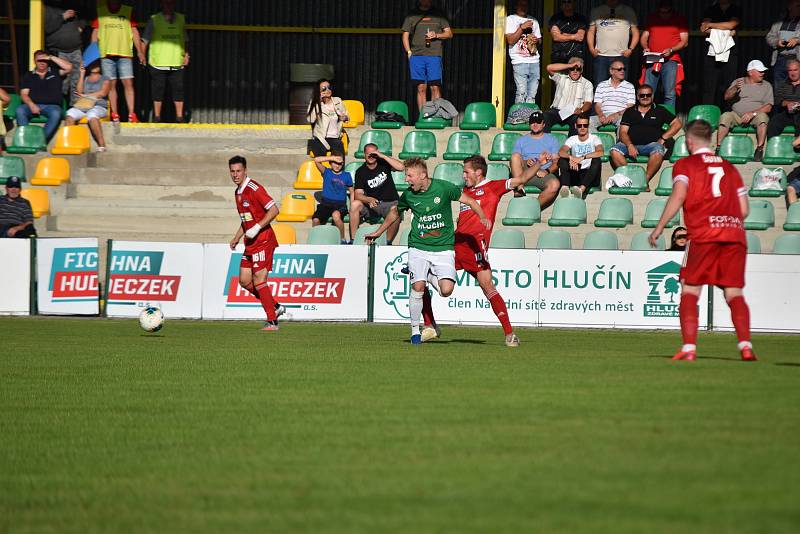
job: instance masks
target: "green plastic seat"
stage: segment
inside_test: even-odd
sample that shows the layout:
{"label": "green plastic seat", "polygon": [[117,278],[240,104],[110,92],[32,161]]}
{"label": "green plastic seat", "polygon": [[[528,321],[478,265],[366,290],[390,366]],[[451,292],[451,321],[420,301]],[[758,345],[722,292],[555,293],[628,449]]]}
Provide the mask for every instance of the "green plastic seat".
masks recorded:
{"label": "green plastic seat", "polygon": [[465,109],[463,118],[459,126],[462,130],[486,130],[496,125],[496,108],[491,102],[474,102],[467,105]]}
{"label": "green plastic seat", "polygon": [[434,170],[433,179],[438,179],[447,181],[459,187],[464,187],[463,168],[463,163],[448,162],[437,164]]}
{"label": "green plastic seat", "polygon": [[446,127],[451,127],[453,123],[453,119],[446,119],[438,117],[423,118],[421,117],[415,124],[415,129],[443,129]]}
{"label": "green plastic seat", "polygon": [[510,178],[510,169],[507,165],[500,163],[489,163],[487,169],[487,178],[491,180],[506,180]]}
{"label": "green plastic seat", "polygon": [[784,196],[787,185],[787,177],[784,170],[781,168],[774,168],[769,170],[780,173],[781,177],[780,181],[781,185],[781,189],[755,189],[757,179],[760,172],[764,169],[759,169],[754,172],[750,188],[748,193],[750,197],[762,198],[767,197],[775,198]]}
{"label": "green plastic seat", "polygon": [[381,153],[388,155],[392,155],[392,139],[390,133],[382,130],[368,130],[361,136],[358,149],[355,154],[356,158],[364,158],[364,147],[368,144],[372,143],[376,145]]}
{"label": "green plastic seat", "polygon": [[608,133],[598,132],[600,133],[595,134],[601,141],[603,145],[604,153],[600,160],[603,162],[608,162],[610,155],[609,157],[611,147],[615,144],[615,139],[613,135]]}
{"label": "green plastic seat", "polygon": [[617,126],[613,123],[604,125],[598,127],[598,132],[607,132],[616,133],[617,131]]}
{"label": "green plastic seat", "polygon": [[14,93],[9,93],[10,100],[8,105],[4,108],[3,115],[6,118],[13,121],[16,117],[16,111],[17,107],[22,104],[21,95]]}
{"label": "green plastic seat", "polygon": [[568,137],[567,134],[556,132],[550,133],[555,137],[558,142],[559,146],[560,147],[564,145]]}
{"label": "green plastic seat", "polygon": [[647,189],[647,182],[645,169],[643,167],[629,164],[618,168],[614,172],[618,174],[622,174],[626,176],[632,181],[632,185],[629,187],[623,187],[613,186],[608,189],[608,194],[627,195],[637,195]]}
{"label": "green plastic seat", "polygon": [[515,143],[522,135],[518,133],[501,132],[494,136],[491,150],[488,156],[489,161],[510,161]]}
{"label": "green plastic seat", "polygon": [[719,155],[730,162],[737,164],[746,163],[753,160],[753,157],[755,148],[752,140],[749,136],[743,135],[728,135],[723,140],[719,148]]}
{"label": "green plastic seat", "polygon": [[718,127],[721,114],[720,108],[715,105],[696,105],[691,108],[688,113],[686,122],[687,124],[693,120],[701,119],[711,124],[712,130],[716,130]]}
{"label": "green plastic seat", "polygon": [[471,156],[480,154],[480,140],[477,134],[473,132],[468,132],[458,131],[450,135],[447,148],[443,155],[443,159],[448,160],[456,160],[460,161]]}
{"label": "green plastic seat", "polygon": [[405,179],[405,171],[392,171],[392,177],[396,190],[400,192],[408,190],[409,186]]}
{"label": "green plastic seat", "polygon": [[643,231],[633,235],[630,245],[629,250],[636,251],[662,251],[666,250],[666,241],[663,233],[657,240],[657,244],[655,248],[650,246],[649,239],[650,231]]}
{"label": "green plastic seat", "polygon": [[490,248],[503,249],[525,249],[525,235],[519,230],[510,228],[508,229],[500,229],[493,232],[490,243]]}
{"label": "green plastic seat", "polygon": [[617,235],[611,231],[605,230],[596,230],[587,234],[584,239],[583,248],[585,250],[618,250],[619,247]]}
{"label": "green plastic seat", "polygon": [[21,158],[16,156],[5,156],[0,158],[0,178],[4,184],[4,181],[10,176],[18,176],[24,182],[26,178],[25,161]]}
{"label": "green plastic seat", "polygon": [[350,173],[354,181],[355,179],[355,174],[358,169],[363,165],[363,162],[359,161],[354,161],[347,163],[345,166],[345,171]]}
{"label": "green plastic seat", "polygon": [[548,221],[548,226],[565,227],[574,227],[587,222],[587,209],[585,200],[580,198],[568,197],[566,198],[560,198],[553,204],[553,211]]}
{"label": "green plastic seat", "polygon": [[335,226],[329,225],[318,225],[320,226],[315,226],[310,229],[307,240],[307,244],[314,245],[338,245],[340,242],[340,235],[339,231]]}
{"label": "green plastic seat", "polygon": [[[353,239],[353,243],[356,245],[362,245],[366,244],[364,236],[368,234],[372,233],[378,229],[379,225],[376,224],[372,225],[364,225],[358,228],[357,232]],[[386,233],[385,231],[375,242],[376,244],[381,245],[386,245],[387,242]]]}
{"label": "green plastic seat", "polygon": [[792,143],[794,138],[792,136],[778,135],[767,140],[763,159],[762,163],[766,165],[790,165],[794,163],[796,156]]}
{"label": "green plastic seat", "polygon": [[744,125],[740,124],[732,127],[730,131],[737,134],[756,134],[756,128],[751,125]]}
{"label": "green plastic seat", "polygon": [[773,254],[779,254],[796,255],[800,254],[800,235],[796,234],[781,234],[775,241],[773,245]]}
{"label": "green plastic seat", "polygon": [[783,226],[783,231],[800,231],[800,202],[796,202],[790,205],[788,209],[785,222]]}
{"label": "green plastic seat", "polygon": [[754,200],[750,199],[749,204],[750,212],[744,222],[745,229],[750,230],[765,230],[769,228],[774,227],[775,223],[774,207],[770,201],[764,200]]}
{"label": "green plastic seat", "polygon": [[15,154],[34,154],[39,151],[44,151],[48,148],[43,128],[31,125],[17,127],[14,134],[11,146],[7,146],[7,152]]}
{"label": "green plastic seat", "polygon": [[531,226],[536,223],[541,221],[541,212],[539,203],[537,199],[531,196],[525,196],[523,197],[515,197],[510,200],[505,216],[502,221],[504,226]]}
{"label": "green plastic seat", "polygon": [[[46,124],[47,120],[47,117],[43,115],[37,115],[30,118],[30,124]],[[62,99],[61,106],[61,117],[64,117],[67,110],[66,100]]]}
{"label": "green plastic seat", "polygon": [[[507,131],[516,131],[527,132],[531,129],[528,122],[517,124],[512,124],[508,122],[504,122],[503,129]],[[534,103],[516,103],[511,106],[507,115],[511,115],[516,109],[523,108],[529,108],[535,110],[539,110],[539,106]]]}
{"label": "green plastic seat", "polygon": [[551,126],[550,131],[553,132],[568,132],[570,128],[569,125],[565,124],[555,124]]}
{"label": "green plastic seat", "polygon": [[572,248],[571,241],[571,237],[568,231],[561,230],[548,229],[539,234],[536,247],[538,249],[563,249],[568,250]]}
{"label": "green plastic seat", "polygon": [[760,239],[756,233],[750,232],[746,232],[747,248],[747,253],[757,254],[761,253],[761,244]]}
{"label": "green plastic seat", "polygon": [[[658,198],[650,201],[647,205],[641,224],[642,228],[654,228],[657,224],[663,212],[667,202],[667,199],[663,198]],[[680,223],[680,212],[677,212],[673,218],[668,221],[665,228],[672,228]]]}
{"label": "green plastic seat", "polygon": [[633,204],[630,199],[624,198],[608,198],[602,201],[599,211],[598,216],[593,225],[600,228],[623,228],[629,224],[633,224]]}
{"label": "green plastic seat", "polygon": [[689,156],[690,154],[686,145],[685,135],[677,136],[669,161],[673,163],[684,157]]}
{"label": "green plastic seat", "polygon": [[432,157],[436,157],[437,153],[436,146],[436,137],[431,131],[410,131],[405,137],[402,150],[399,154],[399,158],[404,159],[415,157],[426,159]]}
{"label": "green plastic seat", "polygon": [[661,170],[658,184],[655,193],[658,196],[670,196],[673,187],[672,174],[673,167],[666,167]]}
{"label": "green plastic seat", "polygon": [[384,101],[379,104],[376,109],[376,112],[393,112],[402,116],[404,120],[403,122],[390,121],[374,121],[372,124],[372,128],[383,129],[398,129],[400,128],[409,122],[409,112],[408,105],[402,101]]}

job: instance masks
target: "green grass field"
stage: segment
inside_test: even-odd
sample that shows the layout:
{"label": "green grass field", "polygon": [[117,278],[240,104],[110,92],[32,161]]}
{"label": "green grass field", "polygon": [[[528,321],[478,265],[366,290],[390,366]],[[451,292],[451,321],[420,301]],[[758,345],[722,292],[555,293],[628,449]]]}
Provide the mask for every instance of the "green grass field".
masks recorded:
{"label": "green grass field", "polygon": [[698,362],[670,362],[680,340],[677,333],[521,329],[522,347],[506,349],[500,328],[445,328],[443,340],[417,347],[408,345],[408,327],[365,324],[283,324],[279,333],[260,333],[257,322],[168,322],[160,334],[143,334],[134,320],[5,318],[0,320],[0,532],[577,532],[796,532],[800,526],[800,450],[800,337],[755,335],[758,363],[739,362],[733,334],[701,334]]}

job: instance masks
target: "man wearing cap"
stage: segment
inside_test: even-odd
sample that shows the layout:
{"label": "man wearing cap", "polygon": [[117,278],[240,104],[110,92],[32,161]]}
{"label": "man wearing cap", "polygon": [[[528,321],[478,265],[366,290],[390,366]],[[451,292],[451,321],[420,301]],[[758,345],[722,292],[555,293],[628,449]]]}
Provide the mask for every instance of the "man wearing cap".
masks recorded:
{"label": "man wearing cap", "polygon": [[555,83],[556,89],[551,108],[545,113],[546,125],[545,130],[549,132],[554,124],[568,124],[570,135],[576,135],[575,122],[578,116],[586,112],[591,108],[593,99],[593,87],[591,82],[582,76],[583,68],[583,60],[577,57],[569,58],[568,63],[551,63],[546,67],[551,80]]}
{"label": "man wearing cap", "polygon": [[15,176],[9,176],[5,183],[6,195],[0,198],[0,238],[26,238],[37,235],[33,224],[33,213],[30,202],[26,199],[21,197],[21,181],[19,177]]}
{"label": "man wearing cap", "polygon": [[517,140],[512,151],[511,164],[512,178],[523,177],[524,170],[535,165],[540,165],[538,172],[527,182],[541,190],[538,200],[542,210],[549,206],[555,200],[560,188],[560,180],[553,172],[558,169],[559,152],[561,144],[556,137],[544,131],[545,125],[545,115],[540,111],[536,111],[529,116],[530,131],[528,135],[522,136]]}
{"label": "man wearing cap", "polygon": [[767,135],[767,127],[774,100],[773,89],[770,83],[764,80],[764,73],[767,69],[760,60],[751,60],[747,66],[747,76],[735,79],[726,91],[724,95],[725,100],[732,103],[732,111],[723,113],[721,117],[717,135],[717,145],[718,149],[726,135],[733,126],[744,125],[754,126],[756,130],[757,145],[754,156],[754,161],[761,161],[764,150],[764,145]]}

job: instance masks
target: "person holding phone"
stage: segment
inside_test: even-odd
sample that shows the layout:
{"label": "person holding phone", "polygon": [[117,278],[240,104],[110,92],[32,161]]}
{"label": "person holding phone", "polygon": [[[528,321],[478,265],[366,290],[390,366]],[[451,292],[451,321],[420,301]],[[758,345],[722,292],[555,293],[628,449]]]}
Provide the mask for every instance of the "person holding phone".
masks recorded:
{"label": "person holding phone", "polygon": [[528,13],[528,0],[516,0],[516,12],[506,18],[505,38],[508,44],[508,53],[511,60],[516,92],[515,103],[534,103],[537,94],[540,80],[540,54],[537,46],[542,37],[538,21]]}

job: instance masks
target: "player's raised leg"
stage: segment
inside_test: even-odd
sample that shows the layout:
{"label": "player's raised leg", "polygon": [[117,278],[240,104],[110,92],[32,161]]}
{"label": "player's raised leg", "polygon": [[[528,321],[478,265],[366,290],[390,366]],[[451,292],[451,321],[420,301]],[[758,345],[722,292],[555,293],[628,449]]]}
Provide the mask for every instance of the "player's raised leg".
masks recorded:
{"label": "player's raised leg", "polygon": [[723,288],[726,301],[730,309],[732,321],[738,338],[738,347],[743,361],[756,361],[757,357],[753,351],[750,335],[750,312],[741,288],[729,287]]}
{"label": "player's raised leg", "polygon": [[679,311],[680,322],[683,344],[680,350],[673,356],[672,360],[679,360],[694,361],[696,357],[697,334],[699,321],[698,301],[702,287],[686,284],[685,281],[682,285],[682,290]]}
{"label": "player's raised leg", "polygon": [[475,276],[485,296],[489,301],[493,311],[501,324],[505,337],[505,344],[510,347],[515,347],[519,346],[519,338],[513,331],[509,318],[506,304],[494,285],[492,278],[491,270],[485,269],[472,274]]}

